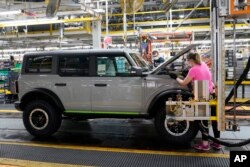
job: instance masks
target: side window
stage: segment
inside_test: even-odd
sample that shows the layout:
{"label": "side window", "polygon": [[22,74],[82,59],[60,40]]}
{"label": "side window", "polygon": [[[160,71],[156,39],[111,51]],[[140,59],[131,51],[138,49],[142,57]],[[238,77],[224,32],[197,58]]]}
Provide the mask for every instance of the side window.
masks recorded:
{"label": "side window", "polygon": [[130,73],[131,65],[130,65],[125,57],[115,57],[117,67],[117,71],[118,75],[124,73],[130,74],[128,73]]}
{"label": "side window", "polygon": [[106,56],[100,57],[101,56],[97,57],[97,76],[111,77],[120,76],[129,76],[130,74],[130,72],[131,66],[126,58],[122,56],[109,56],[111,57]]}
{"label": "side window", "polygon": [[58,74],[61,76],[89,76],[89,57],[87,56],[60,56],[59,59]]}
{"label": "side window", "polygon": [[51,73],[52,71],[52,56],[36,56],[34,57],[29,57],[27,61],[27,64],[25,70],[26,73]]}

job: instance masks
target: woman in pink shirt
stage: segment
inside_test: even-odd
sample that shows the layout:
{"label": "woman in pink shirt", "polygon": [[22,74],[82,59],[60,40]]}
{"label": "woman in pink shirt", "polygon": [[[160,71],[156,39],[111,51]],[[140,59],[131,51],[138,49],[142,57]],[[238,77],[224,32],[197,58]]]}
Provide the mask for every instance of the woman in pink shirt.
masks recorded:
{"label": "woman in pink shirt", "polygon": [[[187,56],[187,60],[189,64],[191,67],[185,79],[182,79],[177,77],[176,74],[170,74],[170,76],[176,80],[180,85],[185,86],[189,84],[191,82],[195,80],[208,80],[209,82],[209,90],[212,95],[214,92],[213,88],[214,86],[212,79],[211,73],[208,66],[207,67],[206,63],[202,62],[199,54],[195,53],[189,53]],[[203,135],[202,136],[202,141],[201,143],[194,146],[195,149],[200,150],[206,151],[210,150],[210,146],[209,145],[207,136]],[[220,133],[217,128],[217,123],[216,121],[212,121],[212,125],[215,137],[218,138],[220,137]],[[216,143],[212,143],[211,146],[216,149],[221,149],[221,147],[220,145]],[[212,107],[211,110],[211,115],[215,115],[216,114],[215,107]],[[203,121],[203,123],[206,127],[208,125],[208,121]],[[206,129],[207,131],[208,134],[208,129]]]}
{"label": "woman in pink shirt", "polygon": [[179,78],[176,79],[179,84],[183,86],[185,86],[189,83],[194,80],[208,80],[209,82],[209,89],[210,93],[213,93],[213,89],[214,85],[213,85],[211,73],[208,67],[205,63],[201,61],[199,54],[195,53],[191,53],[187,55],[187,60],[189,64],[191,67],[185,79],[183,80]]}

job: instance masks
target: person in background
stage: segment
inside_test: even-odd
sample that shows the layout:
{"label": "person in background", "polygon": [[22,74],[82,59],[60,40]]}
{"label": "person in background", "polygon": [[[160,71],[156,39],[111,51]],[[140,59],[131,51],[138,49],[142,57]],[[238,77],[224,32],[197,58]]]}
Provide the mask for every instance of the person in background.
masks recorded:
{"label": "person in background", "polygon": [[[202,62],[199,54],[197,53],[190,53],[187,55],[187,59],[188,63],[191,67],[188,72],[187,76],[184,79],[178,78],[176,73],[170,73],[170,77],[176,80],[180,85],[185,86],[189,84],[191,82],[195,80],[208,80],[209,84],[209,90],[210,94],[214,94],[214,88],[213,90],[214,85],[212,81],[212,78],[211,73],[208,66],[207,67],[206,63]],[[206,151],[210,150],[210,144],[209,144],[207,136],[203,135],[202,136],[202,142],[198,144],[194,145],[194,148],[198,150]],[[212,124],[215,138],[219,138],[220,137],[220,133],[217,128],[217,121],[216,124]],[[212,147],[217,150],[221,149],[221,145],[216,143],[212,143],[211,146]],[[208,132],[208,121],[203,121],[203,125],[205,126],[207,134]],[[215,115],[216,114],[214,109],[212,110],[211,111],[211,115]]]}
{"label": "person in background", "polygon": [[154,67],[156,67],[160,64],[164,62],[164,58],[161,56],[160,56],[159,52],[155,50],[155,51],[152,52],[153,57],[153,61]]}
{"label": "person in background", "polygon": [[206,63],[209,68],[213,67],[212,66],[212,60],[209,54],[203,54],[202,57],[202,61]]}
{"label": "person in background", "polygon": [[15,66],[15,63],[14,56],[10,56],[10,66],[13,67]]}

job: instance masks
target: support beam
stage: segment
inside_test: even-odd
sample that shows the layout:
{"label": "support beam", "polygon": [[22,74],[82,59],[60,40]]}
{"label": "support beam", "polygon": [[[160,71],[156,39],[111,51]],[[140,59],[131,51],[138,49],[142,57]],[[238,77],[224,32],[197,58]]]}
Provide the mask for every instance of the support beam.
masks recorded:
{"label": "support beam", "polygon": [[100,20],[98,21],[93,21],[92,24],[92,34],[93,48],[101,48],[101,22]]}
{"label": "support beam", "polygon": [[88,3],[92,2],[89,0],[80,0],[81,8],[82,10],[87,12],[93,16],[100,18],[101,17],[100,12],[103,13],[103,12],[104,11],[99,9],[99,5],[98,5],[99,3],[97,2],[97,10],[93,9]]}
{"label": "support beam", "polygon": [[85,17],[83,18],[68,19],[58,20],[57,18],[49,19],[45,18],[35,19],[19,20],[15,21],[8,21],[0,22],[0,27],[5,27],[22,26],[36,25],[53,24],[67,23],[76,22],[82,22],[89,21],[100,20],[99,18],[95,17]]}
{"label": "support beam", "polygon": [[211,51],[213,59],[213,80],[217,85],[218,89],[217,102],[218,102],[217,109],[218,127],[218,130],[223,131],[225,130],[225,55],[224,46],[225,34],[224,25],[225,19],[224,17],[220,17],[219,12],[219,7],[216,0],[211,0],[211,7],[210,18],[211,18],[210,22],[211,28],[211,36],[212,42],[211,46]]}

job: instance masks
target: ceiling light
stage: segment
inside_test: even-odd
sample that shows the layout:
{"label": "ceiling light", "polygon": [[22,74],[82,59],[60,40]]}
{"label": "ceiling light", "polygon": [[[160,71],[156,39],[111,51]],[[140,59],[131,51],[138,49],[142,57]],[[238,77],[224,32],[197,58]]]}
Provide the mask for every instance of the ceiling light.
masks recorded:
{"label": "ceiling light", "polygon": [[64,20],[59,20],[56,18],[50,18],[52,19],[44,18],[30,19],[24,20],[20,20],[4,21],[0,22],[0,27],[4,27],[21,26],[37,25],[48,24],[65,23],[69,22],[73,22],[88,21],[98,20],[98,18],[94,17],[88,17],[86,18],[79,18]]}
{"label": "ceiling light", "polygon": [[6,21],[0,22],[0,27],[5,27],[16,26],[29,25],[33,25],[46,24],[59,23],[63,21],[61,21],[56,18],[49,19],[45,18],[46,19],[40,18],[42,19],[34,19],[22,20]]}
{"label": "ceiling light", "polygon": [[184,17],[184,15],[182,14],[178,16],[180,17],[179,18],[183,19]]}
{"label": "ceiling light", "polygon": [[20,14],[23,12],[20,10],[17,10],[13,11],[6,11],[0,12],[1,17],[3,15],[11,15]]}

